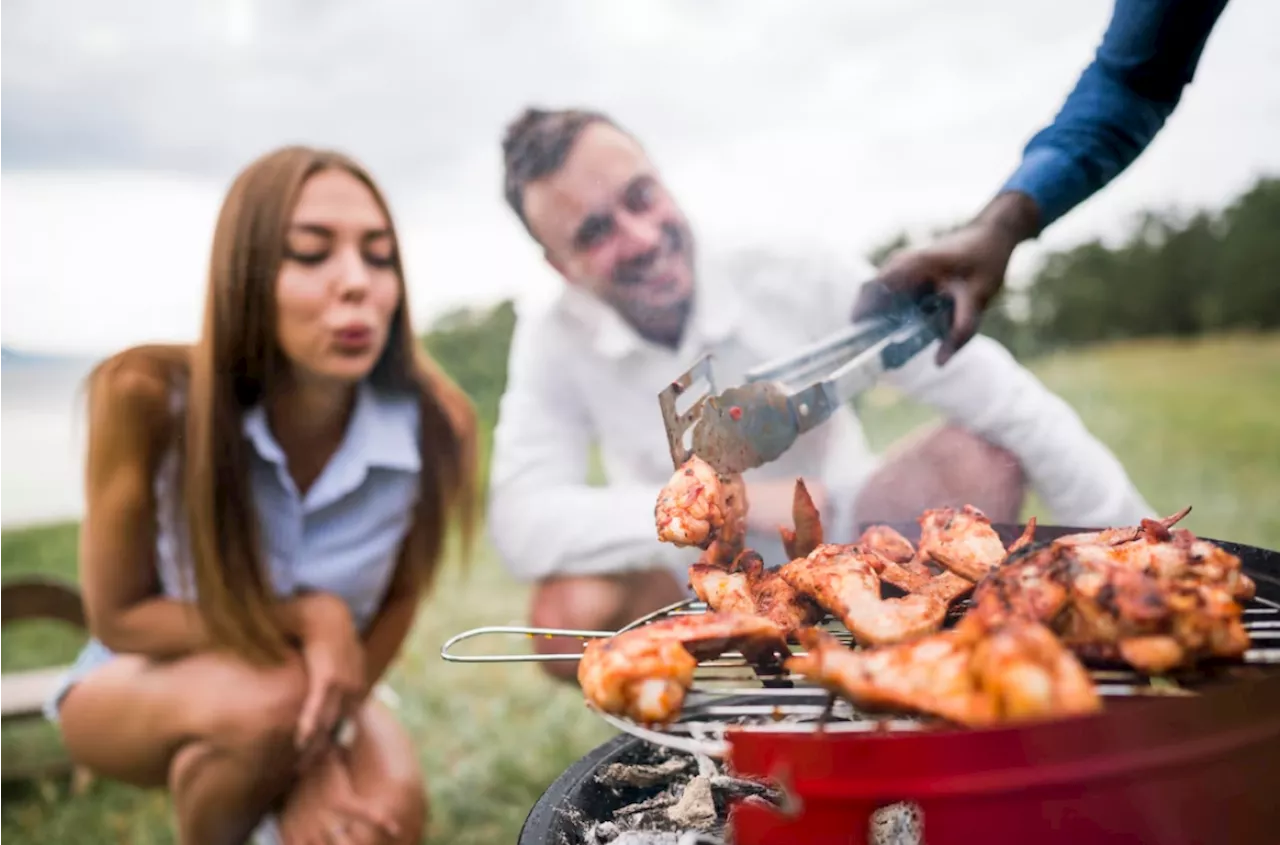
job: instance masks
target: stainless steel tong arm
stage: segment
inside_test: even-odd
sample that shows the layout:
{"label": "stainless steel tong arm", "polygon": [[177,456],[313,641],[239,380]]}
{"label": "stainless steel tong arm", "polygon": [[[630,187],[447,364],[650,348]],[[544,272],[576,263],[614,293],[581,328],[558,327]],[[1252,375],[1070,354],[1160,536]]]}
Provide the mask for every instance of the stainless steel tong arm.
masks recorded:
{"label": "stainless steel tong arm", "polygon": [[786,394],[796,416],[797,432],[804,433],[828,419],[839,407],[872,387],[884,371],[899,366],[934,340],[936,336],[929,324],[922,320],[901,323],[889,320],[875,320],[853,325],[792,354],[772,360],[749,371],[745,379],[748,384],[776,382]]}

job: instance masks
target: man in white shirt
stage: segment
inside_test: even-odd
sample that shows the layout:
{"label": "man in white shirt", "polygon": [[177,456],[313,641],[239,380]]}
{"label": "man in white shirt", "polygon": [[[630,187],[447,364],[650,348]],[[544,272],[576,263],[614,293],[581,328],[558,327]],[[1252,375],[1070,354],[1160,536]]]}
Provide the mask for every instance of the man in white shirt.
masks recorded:
{"label": "man in white shirt", "polygon": [[[803,276],[764,261],[721,275],[699,271],[691,228],[639,143],[607,116],[593,112],[528,110],[509,126],[504,143],[506,199],[567,284],[552,296],[520,301],[491,462],[488,527],[498,552],[515,578],[535,583],[530,624],[540,627],[611,630],[687,595],[686,569],[698,552],[658,543],[653,513],[657,495],[674,471],[657,400],[659,390],[709,352],[720,388],[739,382],[747,369],[847,326],[860,286],[876,274],[869,262],[853,260],[811,266]],[[950,422],[875,457],[851,407],[806,435],[780,459],[745,474],[749,504],[747,541],[771,566],[786,562],[776,528],[789,524],[793,481],[802,476],[821,509],[828,541],[851,542],[859,521],[912,521],[927,507],[974,504],[996,522],[1017,521],[1028,483],[1059,522],[1081,526],[1130,524],[1153,514],[1112,453],[1086,430],[1076,414],[995,341],[979,335],[940,369],[929,349],[885,380],[941,412]],[[608,484],[589,487],[586,473],[593,444],[599,450]],[[581,650],[580,641],[538,638],[543,651]],[[576,662],[541,663],[555,677],[574,679]]]}

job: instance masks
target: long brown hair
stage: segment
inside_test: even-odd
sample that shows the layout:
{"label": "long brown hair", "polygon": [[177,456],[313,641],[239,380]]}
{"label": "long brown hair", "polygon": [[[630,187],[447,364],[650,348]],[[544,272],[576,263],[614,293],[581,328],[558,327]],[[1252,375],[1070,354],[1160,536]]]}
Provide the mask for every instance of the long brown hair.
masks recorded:
{"label": "long brown hair", "polygon": [[[190,353],[186,376],[184,421],[173,430],[181,439],[182,512],[188,534],[186,556],[197,592],[197,607],[214,641],[255,662],[269,662],[283,657],[288,642],[273,613],[274,598],[264,566],[248,468],[248,446],[242,432],[242,415],[287,375],[288,360],[277,344],[274,288],[283,259],[286,232],[296,200],[306,180],[323,169],[340,168],[361,181],[370,191],[394,229],[386,200],[364,167],[339,152],[290,145],[259,158],[237,175],[221,208],[213,238],[202,331]],[[393,262],[400,286],[400,299],[384,350],[368,378],[375,387],[417,394],[421,409],[421,462],[420,495],[407,550],[420,586],[428,588],[442,559],[452,517],[460,521],[463,554],[469,552],[475,517],[476,429],[473,405],[457,385],[432,361],[413,335],[399,248]],[[174,373],[171,351],[151,346],[153,355],[168,359],[167,372]]]}

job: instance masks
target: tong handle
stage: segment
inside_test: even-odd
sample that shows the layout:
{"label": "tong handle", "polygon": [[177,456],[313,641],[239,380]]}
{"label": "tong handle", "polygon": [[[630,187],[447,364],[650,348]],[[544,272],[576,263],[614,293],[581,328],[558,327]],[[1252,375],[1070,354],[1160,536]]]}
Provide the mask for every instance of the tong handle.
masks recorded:
{"label": "tong handle", "polygon": [[885,369],[895,369],[904,365],[922,351],[935,340],[945,337],[951,330],[954,319],[954,302],[949,296],[929,295],[917,301],[916,305],[919,315],[919,331],[897,343],[892,344],[885,349],[882,356]]}
{"label": "tong handle", "polygon": [[450,648],[462,641],[488,635],[501,634],[518,636],[526,638],[545,637],[574,637],[586,641],[591,639],[608,638],[667,616],[690,614],[688,608],[695,603],[693,599],[682,599],[676,602],[646,614],[615,631],[531,627],[523,626],[484,626],[461,632],[448,639],[441,647],[441,658],[449,662],[470,663],[501,662],[535,662],[578,661],[582,655],[569,653],[551,654],[525,653],[505,653],[474,655],[460,655],[451,653]]}
{"label": "tong handle", "polygon": [[450,652],[451,647],[462,641],[486,635],[503,634],[532,638],[540,636],[547,637],[572,637],[584,640],[612,637],[616,633],[612,631],[603,631],[512,626],[485,626],[465,631],[452,637],[443,644],[440,652],[442,659],[451,662],[465,663],[578,661],[582,655],[573,653],[544,654],[536,653],[494,653],[478,655],[458,655]]}
{"label": "tong handle", "polygon": [[883,372],[901,367],[949,330],[953,314],[953,304],[949,298],[930,295],[910,305],[897,308],[844,329],[792,355],[757,368],[748,374],[748,381],[774,380],[789,386],[803,385],[789,396],[794,411],[798,433],[807,432],[828,419],[838,407],[872,386]]}
{"label": "tong handle", "polygon": [[789,386],[808,386],[813,382],[837,379],[848,371],[852,362],[863,362],[877,357],[885,370],[899,368],[935,340],[948,332],[953,318],[953,305],[949,297],[930,295],[915,301],[900,300],[890,309],[841,329],[796,352],[753,368],[746,375],[746,382],[777,381]]}

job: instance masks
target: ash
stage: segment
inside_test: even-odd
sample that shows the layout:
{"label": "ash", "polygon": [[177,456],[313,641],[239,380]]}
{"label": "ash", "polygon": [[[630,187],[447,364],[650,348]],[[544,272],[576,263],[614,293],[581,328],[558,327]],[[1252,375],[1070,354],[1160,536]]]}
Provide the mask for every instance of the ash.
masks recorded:
{"label": "ash", "polygon": [[[714,760],[700,755],[693,756],[657,746],[649,747],[649,761],[633,763],[613,763],[595,774],[595,784],[622,799],[636,798],[613,810],[611,819],[577,819],[584,845],[733,845],[726,830],[730,805],[737,802],[761,802],[780,808],[784,799],[782,793],[766,782],[732,776],[723,772]],[[896,804],[882,808],[872,819],[867,841],[873,845],[921,845],[921,820],[912,805]]]}

